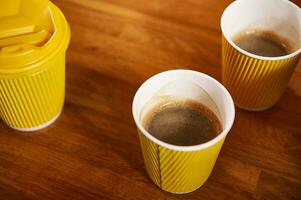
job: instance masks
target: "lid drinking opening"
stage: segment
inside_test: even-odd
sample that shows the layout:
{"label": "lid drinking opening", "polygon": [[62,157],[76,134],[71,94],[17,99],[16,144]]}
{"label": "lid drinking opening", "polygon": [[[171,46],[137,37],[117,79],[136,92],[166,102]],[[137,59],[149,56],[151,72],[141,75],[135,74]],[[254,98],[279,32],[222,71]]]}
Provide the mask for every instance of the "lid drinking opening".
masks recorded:
{"label": "lid drinking opening", "polygon": [[[23,51],[21,50],[27,51],[42,46],[49,41],[55,30],[55,28],[52,17],[51,11],[49,7],[49,0],[11,0],[7,1],[3,1],[0,12],[0,53],[19,53]],[[19,49],[19,51],[11,51],[11,49]]]}

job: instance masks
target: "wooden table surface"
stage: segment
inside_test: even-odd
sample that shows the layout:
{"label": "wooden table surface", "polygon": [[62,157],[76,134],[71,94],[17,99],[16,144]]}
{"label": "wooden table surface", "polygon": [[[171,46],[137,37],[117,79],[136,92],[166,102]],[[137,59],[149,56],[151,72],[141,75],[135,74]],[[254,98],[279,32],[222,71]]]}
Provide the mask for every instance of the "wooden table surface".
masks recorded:
{"label": "wooden table surface", "polygon": [[[63,113],[56,123],[44,130],[31,134],[14,131],[0,122],[0,200],[23,199],[106,199],[110,200],[121,199],[127,200],[162,199],[301,199],[301,63],[300,61],[281,100],[274,108],[263,112],[249,112],[237,109],[235,123],[225,142],[212,174],[208,181],[197,191],[184,195],[176,195],[161,191],[149,179],[145,170],[139,142],[131,112],[131,105],[134,94],[141,83],[152,75],[165,70],[179,68],[193,69],[206,73],[219,80],[221,76],[221,34],[219,22],[222,12],[231,1],[209,0],[112,0],[108,1],[98,0],[55,0],[54,2],[62,9],[71,26],[72,38],[67,57],[66,101]],[[301,6],[301,1],[294,1]]]}

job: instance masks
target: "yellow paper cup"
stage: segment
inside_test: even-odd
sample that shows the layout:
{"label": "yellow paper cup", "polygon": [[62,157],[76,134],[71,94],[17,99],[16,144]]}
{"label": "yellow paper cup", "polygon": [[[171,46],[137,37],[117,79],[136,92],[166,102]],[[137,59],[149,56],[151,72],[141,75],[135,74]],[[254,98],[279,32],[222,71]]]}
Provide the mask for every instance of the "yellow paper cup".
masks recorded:
{"label": "yellow paper cup", "polygon": [[[154,76],[149,79],[141,85],[136,94],[133,101],[132,109],[134,120],[137,126],[146,169],[151,180],[159,187],[163,190],[173,193],[178,193],[178,194],[191,192],[203,185],[210,175],[223,143],[233,123],[235,113],[234,104],[230,95],[226,89],[219,82],[205,74],[189,70],[174,70],[161,73]],[[152,99],[162,92],[166,95],[174,95],[189,99],[198,100],[211,108],[213,112],[217,113],[223,127],[223,131],[212,140],[205,143],[193,146],[178,146],[166,143],[157,139],[145,130],[141,123],[141,119],[145,109],[149,104]]]}
{"label": "yellow paper cup", "polygon": [[64,102],[65,84],[65,55],[70,39],[70,30],[66,20],[61,12],[57,7],[47,0],[24,0],[20,1],[6,1],[0,15],[0,117],[7,125],[17,130],[24,131],[34,131],[46,127],[56,120],[62,110]]}
{"label": "yellow paper cup", "polygon": [[[282,0],[238,0],[231,3],[225,10],[221,18],[222,40],[222,81],[224,85],[230,92],[237,106],[244,109],[254,111],[264,110],[273,106],[281,97],[286,87],[300,56],[301,48],[301,9],[290,1]],[[283,37],[289,39],[295,51],[288,55],[277,57],[265,57],[252,54],[240,48],[232,42],[232,37],[237,33],[246,29],[250,29],[271,30]]]}

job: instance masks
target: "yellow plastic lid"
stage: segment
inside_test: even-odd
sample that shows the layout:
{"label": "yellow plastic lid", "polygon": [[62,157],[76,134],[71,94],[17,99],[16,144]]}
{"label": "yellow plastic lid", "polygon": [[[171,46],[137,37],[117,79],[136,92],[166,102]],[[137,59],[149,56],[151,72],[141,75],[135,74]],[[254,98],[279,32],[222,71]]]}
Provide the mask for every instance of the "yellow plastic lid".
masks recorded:
{"label": "yellow plastic lid", "polygon": [[8,0],[1,2],[0,19],[0,74],[5,73],[17,73],[33,67],[33,63],[37,62],[54,53],[58,47],[63,46],[67,48],[70,38],[70,32],[69,27],[63,15],[58,8],[53,5],[49,0]]}

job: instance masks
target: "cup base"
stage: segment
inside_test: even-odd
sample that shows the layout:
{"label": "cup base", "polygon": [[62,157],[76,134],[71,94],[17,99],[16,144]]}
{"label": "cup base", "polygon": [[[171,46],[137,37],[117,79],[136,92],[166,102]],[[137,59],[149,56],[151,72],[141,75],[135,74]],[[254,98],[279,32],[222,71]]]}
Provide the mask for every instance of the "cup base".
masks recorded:
{"label": "cup base", "polygon": [[234,105],[239,108],[247,111],[258,112],[267,110],[273,107],[275,104],[274,104],[271,106],[260,108],[249,108],[236,104]]}
{"label": "cup base", "polygon": [[179,195],[183,194],[187,194],[193,192],[197,190],[205,184],[203,184],[194,189],[190,191],[184,192],[174,192],[165,190],[161,188],[160,189],[166,192],[173,194],[179,194]]}
{"label": "cup base", "polygon": [[32,132],[40,130],[49,126],[57,120],[62,112],[61,110],[57,115],[47,122],[41,125],[35,127],[29,128],[22,128],[14,127],[9,125],[7,125],[11,128],[18,131],[27,132]]}

